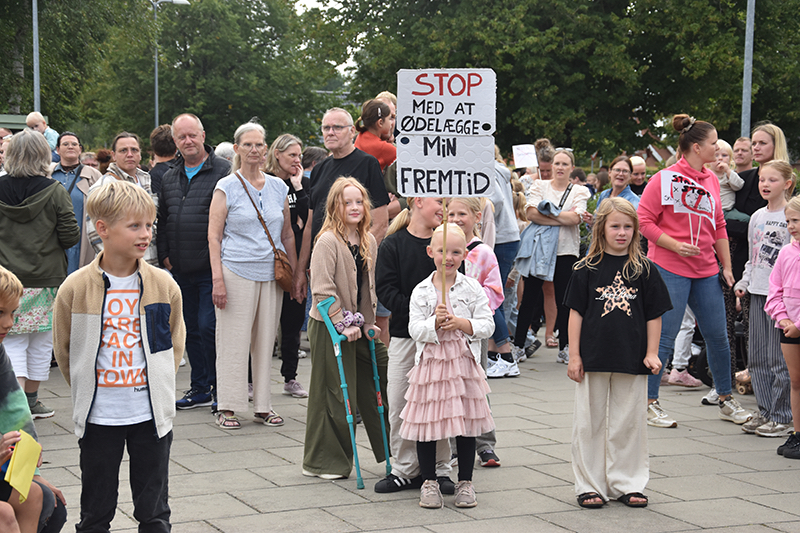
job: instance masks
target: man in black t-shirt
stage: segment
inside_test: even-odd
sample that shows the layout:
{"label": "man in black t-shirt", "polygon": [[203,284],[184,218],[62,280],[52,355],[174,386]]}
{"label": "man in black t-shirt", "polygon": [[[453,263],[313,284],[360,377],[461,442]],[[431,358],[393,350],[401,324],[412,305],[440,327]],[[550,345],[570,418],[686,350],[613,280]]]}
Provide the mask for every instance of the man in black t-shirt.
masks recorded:
{"label": "man in black t-shirt", "polygon": [[[339,108],[331,108],[324,115],[322,121],[322,131],[325,147],[333,154],[315,166],[311,174],[311,188],[309,208],[309,217],[313,222],[304,229],[303,242],[313,243],[324,221],[328,193],[335,180],[343,176],[352,176],[362,183],[369,193],[372,204],[372,223],[371,232],[380,245],[388,226],[388,208],[389,200],[379,163],[374,157],[356,148],[353,144],[355,131],[352,117],[346,110]],[[298,271],[304,271],[309,264],[310,248],[304,246],[298,261]]]}

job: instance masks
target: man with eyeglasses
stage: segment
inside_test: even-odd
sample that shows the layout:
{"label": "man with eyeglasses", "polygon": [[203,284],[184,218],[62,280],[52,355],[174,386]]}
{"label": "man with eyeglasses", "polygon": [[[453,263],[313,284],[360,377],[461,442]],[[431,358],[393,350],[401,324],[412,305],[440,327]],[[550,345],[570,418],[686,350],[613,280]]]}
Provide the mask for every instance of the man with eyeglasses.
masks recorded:
{"label": "man with eyeglasses", "polygon": [[229,160],[216,156],[212,148],[205,144],[205,132],[201,120],[193,114],[186,113],[177,116],[171,124],[171,134],[179,154],[163,176],[159,195],[157,227],[159,260],[171,273],[180,286],[183,299],[183,313],[187,331],[186,350],[191,367],[191,388],[176,403],[176,409],[183,410],[209,406],[214,411],[216,376],[215,311],[211,295],[213,285],[208,246],[209,208],[216,183],[230,173],[231,166]]}
{"label": "man with eyeglasses", "polygon": [[[346,110],[339,108],[331,108],[324,114],[321,128],[325,147],[332,155],[315,166],[311,174],[310,214],[312,217],[311,234],[304,235],[303,242],[311,243],[321,228],[325,215],[325,207],[329,190],[333,183],[341,176],[351,176],[359,180],[369,192],[372,205],[372,226],[371,231],[379,245],[388,227],[388,208],[389,200],[380,166],[376,158],[356,148],[353,143],[355,130],[352,117]],[[300,267],[304,270],[308,264],[309,250],[301,250],[301,256],[298,261]]]}
{"label": "man with eyeglasses", "polygon": [[90,188],[102,175],[97,169],[80,163],[80,158],[82,151],[82,145],[76,133],[67,131],[60,134],[57,139],[55,151],[60,157],[60,162],[51,164],[51,176],[66,188],[71,198],[76,219],[81,232],[81,238],[80,242],[66,251],[68,263],[68,275],[94,260],[95,254],[90,242],[84,216],[84,204]]}

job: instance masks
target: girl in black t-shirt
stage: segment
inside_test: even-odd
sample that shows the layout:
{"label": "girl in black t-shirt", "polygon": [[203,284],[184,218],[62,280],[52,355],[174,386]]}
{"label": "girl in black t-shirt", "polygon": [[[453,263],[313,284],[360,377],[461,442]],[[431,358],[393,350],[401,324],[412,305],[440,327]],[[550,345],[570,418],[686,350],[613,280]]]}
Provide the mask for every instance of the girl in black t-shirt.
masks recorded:
{"label": "girl in black t-shirt", "polygon": [[565,305],[570,308],[569,331],[571,342],[568,377],[577,382],[572,435],[572,459],[578,503],[583,507],[601,507],[612,497],[631,507],[645,507],[648,499],[642,493],[649,479],[645,408],[646,402],[647,374],[660,372],[661,364],[658,354],[662,314],[671,308],[668,291],[657,270],[641,251],[637,215],[631,203],[621,198],[607,198],[597,211],[590,248],[587,256],[576,264],[566,292]]}

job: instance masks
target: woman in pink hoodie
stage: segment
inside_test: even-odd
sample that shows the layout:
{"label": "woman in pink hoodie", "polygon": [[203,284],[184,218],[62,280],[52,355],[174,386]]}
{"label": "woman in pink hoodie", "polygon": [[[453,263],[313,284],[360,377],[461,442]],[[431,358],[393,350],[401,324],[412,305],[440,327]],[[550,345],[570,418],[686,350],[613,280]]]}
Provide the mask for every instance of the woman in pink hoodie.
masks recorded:
{"label": "woman in pink hoodie", "polygon": [[[727,338],[725,310],[721,282],[731,288],[734,283],[725,221],[721,207],[719,181],[704,165],[715,160],[717,132],[712,124],[679,113],[673,119],[673,127],[679,134],[679,161],[651,178],[644,191],[638,209],[641,233],[649,240],[648,257],[655,263],[669,290],[673,308],[662,316],[662,327],[659,349],[660,362],[665,365],[674,347],[674,343],[687,303],[695,313],[706,343],[709,365],[719,397],[720,418],[738,424],[746,423],[752,415],[743,409],[731,395],[730,349]],[[677,427],[677,422],[666,414],[657,402],[661,377],[660,373],[648,377],[648,424],[657,427]],[[717,257],[724,267],[720,276]]]}

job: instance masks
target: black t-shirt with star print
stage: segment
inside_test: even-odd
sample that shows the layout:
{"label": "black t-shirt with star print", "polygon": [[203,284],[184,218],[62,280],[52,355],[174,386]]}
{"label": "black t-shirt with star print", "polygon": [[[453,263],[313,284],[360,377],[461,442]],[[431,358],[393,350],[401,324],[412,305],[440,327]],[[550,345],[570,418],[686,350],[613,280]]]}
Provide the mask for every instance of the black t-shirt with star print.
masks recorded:
{"label": "black t-shirt with star print", "polygon": [[585,372],[614,372],[638,375],[651,373],[643,363],[647,346],[647,322],[659,317],[672,308],[668,291],[655,265],[647,259],[651,268],[636,279],[629,281],[624,278],[623,271],[628,256],[614,256],[606,254],[601,262],[593,268],[583,267],[573,271],[566,293],[564,302],[566,306],[577,311],[583,318],[580,339],[580,354]]}

